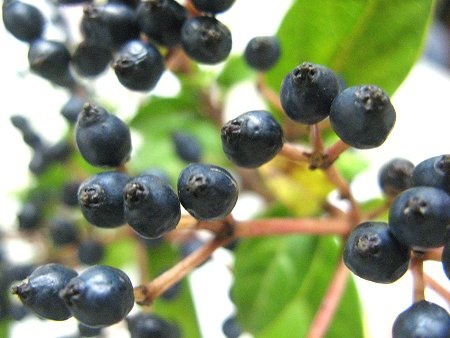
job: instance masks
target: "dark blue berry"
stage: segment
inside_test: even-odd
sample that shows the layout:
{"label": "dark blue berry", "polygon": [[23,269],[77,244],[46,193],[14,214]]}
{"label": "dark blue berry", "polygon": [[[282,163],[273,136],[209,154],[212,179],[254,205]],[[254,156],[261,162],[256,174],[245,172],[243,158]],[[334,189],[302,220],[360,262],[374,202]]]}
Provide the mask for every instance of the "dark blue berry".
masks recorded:
{"label": "dark blue berry", "polygon": [[176,153],[183,161],[188,162],[200,162],[202,155],[202,147],[198,139],[192,135],[179,131],[175,131],[177,132],[172,133],[172,140],[174,144]]}
{"label": "dark blue berry", "polygon": [[119,172],[104,172],[94,175],[83,181],[79,188],[78,195],[78,200],[83,214],[87,221],[94,225],[104,228],[113,228],[125,224],[123,199],[122,195],[123,189],[129,178],[127,174]]}
{"label": "dark blue berry", "polygon": [[215,14],[223,12],[227,10],[233,5],[235,0],[192,0],[192,4],[194,5],[196,9],[202,12]]}
{"label": "dark blue berry", "polygon": [[134,295],[132,283],[129,278],[123,271],[109,266],[95,265],[83,271],[76,277],[71,280],[59,294],[73,315],[77,320],[85,325],[92,327],[105,327],[117,323],[126,317],[133,307],[134,303]]}
{"label": "dark blue berry", "polygon": [[72,180],[74,181],[70,181],[66,182],[62,185],[60,197],[61,197],[61,202],[65,205],[69,207],[73,207],[78,206],[78,192],[81,182],[77,180]]}
{"label": "dark blue berry", "polygon": [[372,85],[363,85],[348,88],[341,92],[334,100],[331,106],[330,115],[330,120],[332,128],[343,141],[353,147],[361,149],[366,149],[378,147],[384,142],[394,126],[396,119],[396,113],[386,93],[379,87]]}
{"label": "dark blue berry", "polygon": [[78,238],[78,231],[76,226],[74,222],[70,220],[62,218],[54,218],[50,223],[49,228],[50,236],[54,245],[56,246],[60,246],[77,243]]}
{"label": "dark blue berry", "polygon": [[396,197],[391,206],[389,212],[389,225],[394,235],[403,243],[416,250],[421,250],[438,247],[444,245],[446,236],[446,232],[450,224],[450,195],[440,189],[432,187],[421,186],[419,187],[413,187],[404,191]]}
{"label": "dark blue berry", "polygon": [[362,278],[373,282],[382,283],[391,283],[397,280],[404,275],[408,268],[409,262],[409,248],[398,241],[391,232],[387,223],[381,222],[363,222],[353,229],[345,244],[343,255],[344,262],[349,269],[356,275]]}
{"label": "dark blue berry", "polygon": [[133,9],[136,9],[141,2],[141,0],[108,0],[108,3],[117,3],[121,4],[126,5]]}
{"label": "dark blue berry", "polygon": [[275,65],[279,59],[281,53],[279,39],[275,36],[259,36],[251,39],[247,44],[244,51],[244,59],[249,66],[254,69],[260,71],[267,71]]}
{"label": "dark blue berry", "polygon": [[126,318],[127,325],[130,332],[131,338],[181,338],[181,333],[179,327],[175,324],[170,322],[158,315],[154,313],[145,313],[141,312]]}
{"label": "dark blue berry", "polygon": [[38,133],[36,133],[25,116],[21,115],[13,115],[10,119],[12,124],[21,132],[24,142],[33,149],[37,151],[44,149],[45,145],[42,139]]}
{"label": "dark blue berry", "polygon": [[169,185],[171,185],[171,180],[169,174],[164,170],[160,168],[156,167],[151,167],[141,173],[141,175],[152,175],[156,176],[162,180],[164,182]]}
{"label": "dark blue berry", "polygon": [[138,91],[149,91],[155,87],[162,75],[165,69],[162,56],[156,47],[149,43],[145,43],[139,40],[131,40],[121,46],[120,50],[115,54],[113,62],[113,67],[116,75],[120,83],[128,89]]}
{"label": "dark blue berry", "polygon": [[336,76],[332,70],[322,65],[315,64],[308,62],[304,62],[286,75],[282,83],[280,93],[280,98],[283,109],[289,118],[297,122],[310,125],[315,124],[329,116],[331,103],[339,92],[339,84]]}
{"label": "dark blue berry", "polygon": [[86,239],[79,244],[78,249],[78,258],[81,263],[87,265],[92,265],[99,264],[103,258],[105,253],[105,248],[102,242],[98,240],[94,239]]}
{"label": "dark blue berry", "polygon": [[86,103],[78,118],[75,128],[75,136],[78,149],[85,160],[93,166],[104,167],[116,167],[125,163],[129,158],[132,149],[130,129],[123,121],[100,106],[96,106]]}
{"label": "dark blue berry", "polygon": [[69,282],[73,278],[77,276],[77,273],[71,269],[56,263],[51,263],[39,267],[35,270],[24,281],[12,287],[12,292],[18,296],[24,305],[39,316],[45,318],[55,320],[65,320],[71,317],[71,313],[63,301],[58,295],[59,291],[63,289]]}
{"label": "dark blue berry", "polygon": [[[181,245],[180,248],[180,257],[185,258],[199,249],[206,243],[205,240],[201,239],[196,236],[192,236],[184,241]],[[207,257],[209,258],[197,267],[201,266],[211,259],[211,257]]]}
{"label": "dark blue berry", "polygon": [[183,25],[181,35],[181,40],[183,48],[188,55],[190,57],[197,62],[207,64],[216,64],[225,60],[230,53],[232,45],[232,38],[230,30],[222,23],[213,17],[205,16],[193,17],[186,20]]}
{"label": "dark blue berry", "polygon": [[243,114],[226,123],[221,130],[222,149],[228,158],[237,165],[242,167],[253,168],[258,167],[272,159],[281,150],[284,141],[283,136],[283,131],[280,125],[269,112],[260,110],[255,111],[250,111]]}
{"label": "dark blue berry", "polygon": [[45,18],[39,9],[32,5],[18,0],[4,0],[2,8],[2,15],[5,28],[16,38],[21,41],[30,42],[41,37],[45,27]]}
{"label": "dark blue berry", "polygon": [[32,230],[36,230],[40,226],[43,219],[43,211],[41,203],[31,200],[24,203],[21,207],[17,215],[18,225],[19,230],[26,231]]}
{"label": "dark blue berry", "polygon": [[162,236],[176,227],[181,217],[180,203],[176,194],[171,187],[156,176],[148,175],[143,175],[133,178],[128,182],[123,190],[123,196],[125,203],[125,218],[127,222],[140,236],[148,238],[157,238]]}
{"label": "dark blue berry", "polygon": [[81,337],[96,337],[101,336],[102,332],[102,328],[98,327],[91,327],[84,324],[80,322],[78,322],[78,330]]}
{"label": "dark blue berry", "polygon": [[79,43],[74,52],[72,56],[71,63],[75,70],[80,76],[85,77],[94,77],[98,76],[104,72],[107,68],[109,64],[112,59],[112,55],[110,49],[104,46],[91,43],[84,41]]}
{"label": "dark blue berry", "polygon": [[227,338],[238,338],[243,332],[242,326],[239,323],[235,315],[230,315],[232,316],[227,317],[222,324],[222,331]]}
{"label": "dark blue berry", "polygon": [[396,196],[401,192],[411,187],[412,183],[411,177],[414,169],[414,164],[408,160],[401,158],[394,158],[383,165],[380,169],[378,175],[378,181],[379,185],[384,193],[389,196]]}
{"label": "dark blue berry", "polygon": [[447,311],[440,306],[434,303],[423,300],[415,303],[398,315],[393,324],[392,333],[393,338],[446,338],[450,336],[450,317]]}
{"label": "dark blue berry", "polygon": [[174,0],[151,0],[151,1],[142,1],[137,9],[137,19],[142,32],[148,36],[153,41],[164,46],[171,47],[180,43],[181,39],[181,29],[183,24],[187,17],[186,9]]}
{"label": "dark blue berry", "polygon": [[436,156],[427,159],[419,163],[414,169],[412,176],[412,184],[415,186],[431,186],[437,188],[443,189],[448,193],[450,193],[450,154],[446,154],[442,155]]}
{"label": "dark blue berry", "polygon": [[79,115],[83,109],[84,105],[86,102],[85,98],[77,94],[72,94],[72,95],[69,99],[64,105],[61,109],[60,114],[71,124],[75,124],[77,120]]}
{"label": "dark blue berry", "polygon": [[200,220],[213,220],[222,219],[231,213],[237,201],[238,195],[238,186],[236,181],[230,173],[223,168],[213,165],[196,163],[192,163],[185,167],[182,171],[179,176],[177,185],[179,198],[182,205],[191,215]]}

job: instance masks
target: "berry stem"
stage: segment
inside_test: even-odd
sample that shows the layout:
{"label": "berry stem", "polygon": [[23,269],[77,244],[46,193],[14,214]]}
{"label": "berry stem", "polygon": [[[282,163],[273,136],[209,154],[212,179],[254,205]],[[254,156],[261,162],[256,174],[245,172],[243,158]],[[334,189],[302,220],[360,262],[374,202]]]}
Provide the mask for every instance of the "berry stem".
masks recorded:
{"label": "berry stem", "polygon": [[346,286],[349,275],[349,271],[341,259],[338,263],[325,295],[322,300],[319,308],[309,329],[309,331],[306,337],[311,338],[320,338],[324,336],[333,318],[343,294]]}
{"label": "berry stem", "polygon": [[297,162],[309,162],[310,155],[310,151],[302,146],[285,142],[287,143],[284,143],[282,148],[278,154],[290,160]]}
{"label": "berry stem", "polygon": [[140,305],[150,305],[159,296],[165,291],[183,278],[195,268],[208,259],[209,256],[218,248],[224,245],[232,239],[231,237],[218,237],[207,243],[191,254],[186,257],[171,268],[160,275],[148,283],[140,285],[134,288],[136,303]]}
{"label": "berry stem", "polygon": [[410,264],[410,270],[412,274],[413,282],[413,302],[417,302],[425,299],[425,285],[424,278],[423,263],[423,259],[413,252]]}
{"label": "berry stem", "polygon": [[340,155],[350,148],[350,146],[342,141],[343,140],[339,140],[325,150],[324,153],[327,159],[327,161],[329,165],[335,162]]}
{"label": "berry stem", "polygon": [[275,107],[279,111],[283,112],[284,111],[282,107],[280,99],[279,94],[274,91],[266,85],[265,80],[265,75],[263,72],[259,72],[257,78],[257,89],[266,100]]}
{"label": "berry stem", "polygon": [[310,126],[310,143],[313,149],[313,152],[317,152],[322,153],[324,149],[324,146],[323,141],[321,135],[320,129],[318,124],[314,124]]}
{"label": "berry stem", "polygon": [[430,276],[428,274],[424,273],[423,278],[424,276],[424,281],[427,287],[429,287],[444,298],[449,304],[450,302],[450,291],[448,290]]}
{"label": "berry stem", "polygon": [[137,265],[139,270],[139,279],[141,284],[147,282],[150,276],[149,263],[149,259],[147,251],[147,247],[143,241],[138,240],[137,242],[136,251]]}

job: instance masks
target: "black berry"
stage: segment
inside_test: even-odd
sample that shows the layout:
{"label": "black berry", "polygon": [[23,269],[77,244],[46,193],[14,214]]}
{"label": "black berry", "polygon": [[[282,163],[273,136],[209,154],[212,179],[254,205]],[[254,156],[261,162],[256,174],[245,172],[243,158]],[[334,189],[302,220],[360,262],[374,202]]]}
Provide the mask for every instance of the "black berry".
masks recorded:
{"label": "black berry", "polygon": [[227,338],[236,338],[240,337],[243,332],[242,326],[239,323],[235,315],[230,315],[232,316],[227,317],[222,324],[222,331]]}
{"label": "black berry", "polygon": [[244,59],[249,66],[254,69],[260,71],[266,71],[273,67],[276,64],[280,57],[280,44],[278,39],[274,36],[259,36],[251,39],[247,44],[244,51]]}
{"label": "black berry", "polygon": [[414,164],[408,160],[401,158],[394,158],[386,163],[380,168],[378,176],[378,181],[379,185],[384,193],[389,196],[396,196],[401,192],[411,187],[412,183],[411,177],[414,169]]}
{"label": "black berry", "polygon": [[79,115],[83,109],[84,105],[86,102],[85,98],[77,94],[72,94],[72,95],[66,103],[62,107],[60,112],[63,117],[71,124],[75,124],[77,120]]}
{"label": "black berry", "polygon": [[449,193],[450,193],[450,154],[445,154],[443,155],[435,156],[427,159],[419,163],[415,168],[412,174],[412,184],[415,186],[430,186],[442,189]]}
{"label": "black berry", "polygon": [[188,162],[200,162],[202,155],[202,147],[198,139],[194,136],[190,134],[181,131],[177,131],[171,134],[172,140],[174,144],[176,153],[183,161]]}
{"label": "black berry", "polygon": [[31,42],[41,37],[45,27],[45,19],[40,10],[31,4],[16,0],[4,0],[2,7],[2,15],[4,26],[13,36],[19,40],[27,42]]}
{"label": "black berry", "polygon": [[50,223],[49,227],[49,231],[52,241],[55,246],[60,246],[77,243],[78,238],[78,231],[76,226],[74,222],[70,220],[62,218],[54,218]]}
{"label": "black berry", "polygon": [[85,77],[94,77],[99,75],[103,73],[107,68],[109,64],[112,59],[112,55],[110,49],[104,46],[91,43],[84,41],[78,44],[72,56],[71,63],[75,70],[80,76]]}
{"label": "black berry", "polygon": [[145,313],[141,312],[126,318],[127,325],[130,332],[131,338],[145,338],[149,337],[160,338],[180,338],[181,334],[180,330],[176,324],[172,323],[158,315],[154,313]]}
{"label": "black berry", "polygon": [[233,5],[235,0],[192,0],[192,4],[200,11],[214,14],[223,12],[227,10]]}
{"label": "black berry", "polygon": [[96,239],[86,239],[79,244],[78,249],[78,258],[81,263],[87,265],[92,265],[99,264],[103,258],[105,253],[105,249],[103,243]]}

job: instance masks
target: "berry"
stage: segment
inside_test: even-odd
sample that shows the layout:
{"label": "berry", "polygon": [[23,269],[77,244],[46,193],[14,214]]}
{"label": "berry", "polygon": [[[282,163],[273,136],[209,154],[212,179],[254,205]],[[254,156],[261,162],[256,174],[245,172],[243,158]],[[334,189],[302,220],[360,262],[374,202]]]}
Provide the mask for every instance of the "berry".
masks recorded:
{"label": "berry", "polygon": [[396,118],[396,113],[386,93],[379,87],[372,85],[364,85],[350,87],[344,90],[336,97],[331,106],[330,115],[330,120],[332,128],[335,132],[344,142],[353,147],[361,149],[366,149],[378,147],[384,142],[395,124]]}
{"label": "berry", "polygon": [[141,0],[108,0],[108,3],[117,3],[121,4],[126,5],[133,9],[136,9],[139,4],[140,4]]}
{"label": "berry", "polygon": [[36,201],[30,200],[22,205],[17,216],[19,230],[24,231],[34,230],[38,228],[41,224],[43,218],[43,214],[42,205]]}
{"label": "berry", "polygon": [[93,166],[104,167],[116,167],[125,163],[129,158],[132,149],[130,129],[123,121],[116,116],[110,113],[101,107],[86,103],[79,116],[75,128],[75,136],[78,149],[85,160]]}
{"label": "berry", "polygon": [[85,99],[81,96],[77,94],[72,94],[72,95],[69,99],[64,105],[61,109],[60,114],[71,124],[75,124],[81,111],[82,111],[85,103]]}
{"label": "berry", "polygon": [[134,303],[134,299],[133,286],[129,278],[123,271],[109,266],[95,265],[85,270],[76,277],[71,279],[69,283],[61,290],[59,294],[75,318],[85,325],[92,327],[104,327],[112,325],[120,321],[126,317],[133,307]]}
{"label": "berry", "polygon": [[225,60],[230,53],[232,45],[232,38],[231,33],[228,28],[214,17],[204,16],[188,18],[183,25],[181,33],[181,41],[183,48],[188,55],[190,57],[197,62],[207,64],[216,64]]}
{"label": "berry", "polygon": [[133,9],[128,6],[121,3],[113,2],[102,4],[92,4],[86,5],[83,9],[83,16],[81,22],[81,31],[86,41],[90,44],[99,46],[103,46],[110,49],[116,49],[126,42],[139,37],[139,27]]}
{"label": "berry", "polygon": [[44,318],[61,321],[71,317],[71,313],[62,300],[58,295],[59,291],[65,287],[77,274],[74,270],[55,263],[51,263],[39,267],[32,272],[27,279],[12,287],[12,292],[18,296],[24,305],[39,316]]}
{"label": "berry", "polygon": [[52,241],[55,246],[61,246],[70,244],[74,244],[78,239],[78,231],[75,224],[71,221],[66,219],[60,218],[56,218],[51,221],[49,226],[49,230]]}
{"label": "berry", "polygon": [[112,55],[109,49],[101,45],[97,45],[84,41],[79,43],[75,50],[74,54],[73,52],[71,63],[75,70],[80,76],[87,77],[94,77],[99,75],[103,73],[107,68],[109,64],[112,59]]}
{"label": "berry", "polygon": [[34,150],[40,150],[44,148],[44,144],[40,136],[33,129],[30,125],[28,120],[25,116],[21,115],[13,115],[10,119],[12,124],[21,132],[24,142]]}
{"label": "berry", "polygon": [[260,71],[266,71],[273,67],[276,64],[280,57],[280,44],[278,39],[274,36],[259,36],[251,39],[247,44],[244,51],[244,59],[249,66],[254,69]]}
{"label": "berry", "polygon": [[447,311],[440,306],[434,303],[423,300],[413,304],[407,309],[398,315],[393,324],[392,333],[393,338],[426,337],[427,338],[445,338],[450,336],[450,317]]}
{"label": "berry", "polygon": [[450,280],[450,239],[447,239],[447,240],[443,248],[442,257],[441,262],[442,260],[442,263],[443,269],[448,279]]}
{"label": "berry", "polygon": [[280,151],[283,145],[283,131],[280,125],[269,112],[261,110],[256,110],[247,112],[226,123],[221,130],[222,149],[228,158],[238,166],[250,168],[256,168],[269,161]]}
{"label": "berry", "polygon": [[74,84],[74,80],[70,71],[69,67],[71,56],[66,46],[60,42],[42,39],[35,39],[30,45],[28,53],[28,59],[31,71],[57,85],[65,87],[72,87]]}
{"label": "berry", "polygon": [[[197,237],[198,236],[192,236],[183,242],[180,247],[180,254],[181,258],[185,258],[191,254],[196,251],[204,245],[205,245],[206,241]],[[204,262],[197,266],[198,267],[202,266],[202,265],[211,260],[211,256],[209,256]]]}
{"label": "berry", "polygon": [[61,202],[65,205],[69,207],[73,207],[78,206],[78,190],[81,183],[82,182],[76,181],[69,181],[64,183],[61,189]]}
{"label": "berry", "polygon": [[238,338],[243,332],[243,330],[240,324],[239,324],[235,315],[231,315],[225,319],[222,325],[222,331],[227,338]]}
{"label": "berry", "polygon": [[414,168],[414,164],[407,160],[402,158],[394,158],[382,166],[379,171],[378,177],[378,181],[379,185],[384,193],[389,196],[396,196],[401,192],[411,187],[412,184],[411,179],[412,173]]}
{"label": "berry", "polygon": [[415,168],[412,174],[412,184],[415,186],[430,186],[442,189],[449,193],[450,193],[450,154],[445,154],[443,155],[437,156],[429,158],[419,163]]}
{"label": "berry", "polygon": [[78,195],[78,200],[83,214],[87,221],[94,225],[104,228],[113,228],[125,224],[124,211],[122,192],[129,178],[125,173],[110,171],[112,172],[104,172],[94,175],[83,181],[79,188]]}
{"label": "berry", "polygon": [[94,1],[92,0],[57,0],[58,5],[72,5],[88,3]]}
{"label": "berry", "polygon": [[142,175],[151,175],[156,176],[162,180],[162,181],[168,185],[171,185],[171,180],[169,174],[164,170],[160,168],[156,167],[151,167],[140,174]]}
{"label": "berry", "polygon": [[409,248],[398,241],[391,232],[387,223],[381,222],[363,222],[353,229],[345,244],[343,255],[345,265],[356,275],[367,280],[378,283],[391,283],[399,279],[407,271],[409,262]]}
{"label": "berry", "polygon": [[138,91],[149,91],[155,87],[163,73],[165,69],[162,56],[156,47],[149,43],[145,43],[139,40],[130,40],[120,48],[120,49],[116,54],[113,61],[113,67],[116,75],[120,83],[128,89]]}
{"label": "berry", "polygon": [[432,187],[420,186],[422,187],[413,187],[404,191],[396,197],[391,206],[389,212],[389,225],[394,235],[403,243],[416,250],[421,250],[438,247],[444,245],[446,233],[450,223],[450,195],[439,189]]}
{"label": "berry", "polygon": [[181,29],[187,17],[186,9],[174,0],[154,0],[150,1],[142,1],[137,9],[137,19],[142,32],[147,35],[150,39],[163,46],[172,47],[180,43],[181,39]]}
{"label": "berry", "polygon": [[192,0],[192,4],[194,5],[196,9],[203,12],[215,14],[223,12],[227,10],[233,5],[235,0]]}
{"label": "berry", "polygon": [[237,202],[238,194],[238,186],[236,181],[229,172],[222,168],[214,165],[196,163],[192,163],[185,167],[180,174],[177,183],[179,199],[184,208],[194,217],[200,220],[216,220],[225,218],[232,210]]}
{"label": "berry", "polygon": [[148,238],[157,238],[162,236],[176,227],[181,217],[180,203],[176,194],[170,186],[156,176],[148,175],[143,175],[133,178],[128,182],[123,190],[123,196],[125,203],[125,218],[127,222],[140,236]]}
{"label": "berry", "polygon": [[96,337],[101,336],[102,332],[102,328],[96,328],[88,326],[80,322],[78,322],[78,330],[80,334],[81,337]]}
{"label": "berry", "polygon": [[202,148],[200,143],[197,138],[192,135],[179,131],[175,131],[177,132],[172,133],[172,140],[174,144],[176,153],[183,161],[188,162],[200,162],[202,155]]}
{"label": "berry", "polygon": [[280,96],[281,103],[284,110],[288,117],[297,122],[310,125],[314,124],[328,117],[330,111],[330,107],[333,100],[339,92],[339,86],[337,78],[332,70],[322,65],[304,62],[286,75],[281,85]]}
{"label": "berry", "polygon": [[104,256],[105,249],[103,244],[99,240],[93,239],[86,239],[79,244],[78,249],[78,258],[81,263],[87,265],[94,265],[100,263]]}
{"label": "berry", "polygon": [[17,39],[26,42],[31,42],[41,37],[45,27],[45,18],[39,9],[32,5],[18,0],[4,0],[2,7],[2,17],[5,28]]}
{"label": "berry", "polygon": [[180,338],[181,334],[180,330],[178,326],[166,320],[160,316],[156,314],[152,313],[145,313],[141,312],[126,318],[127,325],[130,332],[131,338],[145,338],[149,337],[160,338]]}

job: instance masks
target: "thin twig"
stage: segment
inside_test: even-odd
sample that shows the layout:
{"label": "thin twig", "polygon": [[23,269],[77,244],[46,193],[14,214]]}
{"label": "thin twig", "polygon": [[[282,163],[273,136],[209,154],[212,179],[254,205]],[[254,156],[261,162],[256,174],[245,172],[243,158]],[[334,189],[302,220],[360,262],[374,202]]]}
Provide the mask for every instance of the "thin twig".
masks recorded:
{"label": "thin twig", "polygon": [[325,150],[324,153],[327,158],[328,163],[331,164],[335,162],[340,155],[350,148],[350,146],[342,141],[343,140],[339,140]]}
{"label": "thin twig", "polygon": [[278,154],[279,155],[296,162],[304,162],[309,163],[310,159],[310,153],[311,153],[310,149],[308,149],[302,146],[286,142],[285,141],[282,148]]}
{"label": "thin twig", "polygon": [[279,94],[267,86],[265,82],[265,74],[263,73],[258,73],[257,80],[257,88],[261,95],[278,110],[282,112],[284,111],[280,100]]}
{"label": "thin twig", "polygon": [[425,285],[424,278],[423,263],[423,259],[419,257],[413,253],[410,263],[410,270],[412,274],[413,284],[413,302],[417,302],[425,299]]}
{"label": "thin twig", "polygon": [[433,290],[441,296],[449,303],[450,303],[450,291],[446,288],[444,287],[430,276],[425,273],[423,274],[425,285]]}

